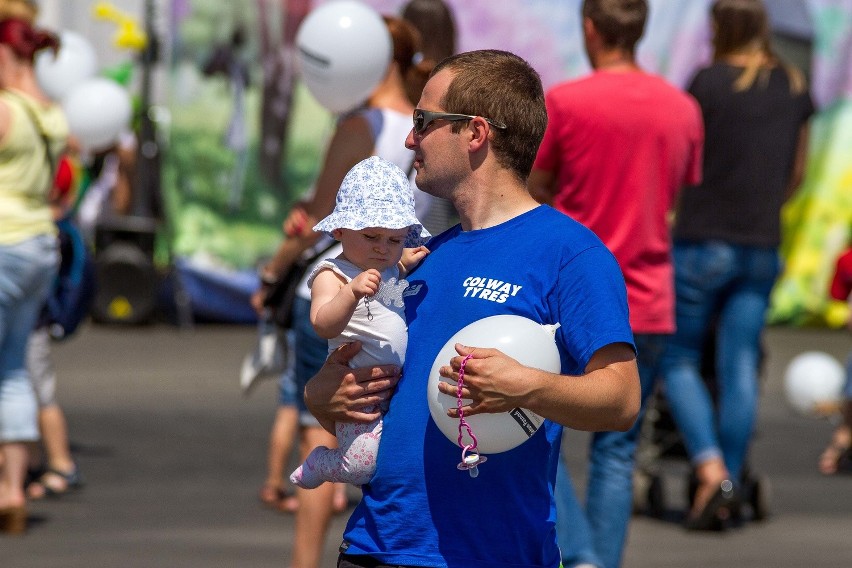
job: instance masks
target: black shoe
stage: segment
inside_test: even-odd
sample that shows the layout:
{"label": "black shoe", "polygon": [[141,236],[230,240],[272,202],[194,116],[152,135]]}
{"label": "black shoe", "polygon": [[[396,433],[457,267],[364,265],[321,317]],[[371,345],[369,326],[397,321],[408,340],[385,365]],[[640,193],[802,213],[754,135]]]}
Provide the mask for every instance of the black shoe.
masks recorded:
{"label": "black shoe", "polygon": [[[684,525],[687,530],[696,531],[721,531],[725,529],[725,523],[728,519],[731,511],[734,507],[736,503],[734,487],[732,481],[725,479],[719,485],[719,487],[698,515],[689,515],[685,520]],[[720,514],[723,509],[728,513],[724,518]]]}

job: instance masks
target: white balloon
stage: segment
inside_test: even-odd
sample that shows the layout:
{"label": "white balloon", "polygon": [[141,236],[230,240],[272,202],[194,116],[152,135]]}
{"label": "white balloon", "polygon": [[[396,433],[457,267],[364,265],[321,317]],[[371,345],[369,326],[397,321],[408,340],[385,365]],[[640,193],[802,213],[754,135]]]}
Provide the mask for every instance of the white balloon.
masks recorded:
{"label": "white balloon", "polygon": [[95,77],[80,84],[71,91],[62,103],[68,122],[70,131],[87,150],[96,151],[106,149],[117,141],[120,134],[128,125],[131,117],[132,109],[130,97],[126,89],[110,79]]}
{"label": "white balloon", "polygon": [[815,351],[808,351],[795,356],[790,362],[785,372],[784,381],[785,394],[788,402],[793,409],[804,415],[817,415],[832,407],[840,402],[845,381],[845,371],[840,362],[827,353]]}
{"label": "white balloon", "polygon": [[350,110],[365,101],[384,76],[391,58],[392,50],[390,34],[381,16],[373,9],[359,2],[348,0],[340,0],[327,3],[317,8],[307,15],[299,28],[296,39],[301,77],[308,89],[321,105],[336,113]]}
{"label": "white balloon", "polygon": [[38,53],[34,62],[36,78],[43,91],[54,100],[59,101],[69,94],[72,89],[87,79],[93,76],[97,70],[97,59],[95,50],[86,38],[72,31],[65,30],[59,33],[60,41],[60,47],[55,56],[51,50],[45,50]]}
{"label": "white balloon", "polygon": [[[429,376],[427,394],[430,413],[437,426],[453,443],[458,444],[459,420],[446,415],[447,409],[457,407],[457,398],[441,393],[438,389],[438,382],[456,383],[439,376],[440,367],[450,364],[450,360],[458,355],[454,347],[456,343],[474,347],[496,348],[526,366],[557,373],[561,371],[560,358],[554,335],[558,325],[541,325],[525,317],[507,314],[488,317],[469,324],[450,338],[437,355]],[[477,451],[483,454],[499,453],[512,449],[530,438],[543,423],[542,417],[526,409],[517,408],[511,412],[479,414],[464,418],[477,438]],[[471,443],[465,431],[463,443]],[[464,403],[471,402],[463,398]]]}

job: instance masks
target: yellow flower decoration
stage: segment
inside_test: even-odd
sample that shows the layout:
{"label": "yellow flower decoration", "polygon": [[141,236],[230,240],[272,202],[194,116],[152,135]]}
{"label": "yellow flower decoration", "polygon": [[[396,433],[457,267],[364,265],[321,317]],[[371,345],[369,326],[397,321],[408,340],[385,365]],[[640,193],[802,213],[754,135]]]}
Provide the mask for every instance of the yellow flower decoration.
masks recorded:
{"label": "yellow flower decoration", "polygon": [[113,42],[116,47],[124,49],[132,49],[142,51],[147,45],[148,39],[146,33],[135,19],[127,14],[121,11],[108,2],[96,2],[93,8],[93,13],[95,18],[114,22],[119,26],[113,38]]}

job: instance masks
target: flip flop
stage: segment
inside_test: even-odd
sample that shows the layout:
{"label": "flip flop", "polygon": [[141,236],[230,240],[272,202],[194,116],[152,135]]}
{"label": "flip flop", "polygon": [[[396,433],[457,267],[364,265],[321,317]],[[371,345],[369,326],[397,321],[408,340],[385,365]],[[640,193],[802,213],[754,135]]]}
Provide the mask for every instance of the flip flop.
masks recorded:
{"label": "flip flop", "polygon": [[[27,494],[30,499],[36,500],[44,498],[53,498],[61,496],[79,489],[83,486],[83,480],[78,468],[76,467],[70,472],[63,472],[54,468],[50,468],[36,480],[30,483],[27,487]],[[60,483],[56,483],[56,478],[62,479]]]}

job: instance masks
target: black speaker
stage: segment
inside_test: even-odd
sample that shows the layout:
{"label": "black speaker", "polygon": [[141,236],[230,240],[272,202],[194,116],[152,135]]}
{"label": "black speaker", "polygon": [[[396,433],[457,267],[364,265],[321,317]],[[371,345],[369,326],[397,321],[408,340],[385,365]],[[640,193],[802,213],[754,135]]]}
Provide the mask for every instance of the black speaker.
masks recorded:
{"label": "black speaker", "polygon": [[155,219],[136,216],[126,216],[103,221],[96,227],[95,244],[95,266],[97,282],[97,292],[92,308],[92,319],[101,323],[141,324],[150,322],[157,306],[158,275],[153,260],[157,223]]}

